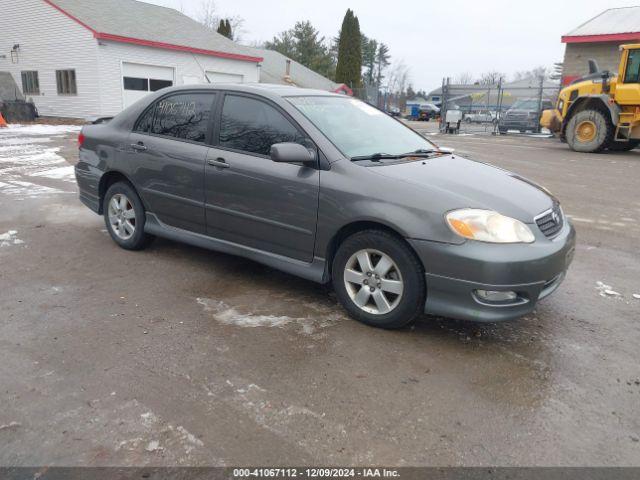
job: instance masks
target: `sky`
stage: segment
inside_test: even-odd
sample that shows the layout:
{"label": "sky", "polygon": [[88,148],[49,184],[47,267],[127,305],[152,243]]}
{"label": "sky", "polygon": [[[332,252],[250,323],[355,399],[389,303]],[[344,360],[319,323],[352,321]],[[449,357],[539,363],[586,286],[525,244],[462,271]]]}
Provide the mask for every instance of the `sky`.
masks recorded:
{"label": "sky", "polygon": [[[279,32],[291,28],[298,20],[308,20],[328,39],[336,36],[347,8],[351,8],[359,18],[361,31],[366,35],[388,45],[393,61],[402,61],[409,69],[411,83],[416,90],[422,89],[429,91],[441,85],[443,76],[454,78],[462,72],[471,72],[475,77],[485,71],[496,70],[511,76],[514,72],[532,69],[540,65],[549,67],[563,59],[564,46],[559,38],[607,8],[639,5],[640,0],[537,0],[533,1],[513,0],[440,0],[324,0],[320,1],[264,0],[215,0],[216,11],[223,16],[241,16],[244,20],[241,41],[247,44],[269,40]],[[144,0],[150,3],[176,8],[192,16],[201,11],[204,0]]]}

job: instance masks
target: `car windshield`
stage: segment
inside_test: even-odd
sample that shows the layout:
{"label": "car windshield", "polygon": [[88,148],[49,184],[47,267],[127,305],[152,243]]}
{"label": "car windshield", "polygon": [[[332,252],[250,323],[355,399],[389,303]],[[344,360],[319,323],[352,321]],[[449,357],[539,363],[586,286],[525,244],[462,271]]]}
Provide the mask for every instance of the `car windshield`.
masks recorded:
{"label": "car windshield", "polygon": [[359,100],[349,97],[300,96],[287,99],[301,112],[348,158],[378,154],[399,155],[420,150],[430,150],[438,148],[415,132],[383,112]]}
{"label": "car windshield", "polygon": [[530,110],[537,110],[538,108],[538,100],[530,99],[528,100],[519,100],[515,102],[511,108],[513,109]]}

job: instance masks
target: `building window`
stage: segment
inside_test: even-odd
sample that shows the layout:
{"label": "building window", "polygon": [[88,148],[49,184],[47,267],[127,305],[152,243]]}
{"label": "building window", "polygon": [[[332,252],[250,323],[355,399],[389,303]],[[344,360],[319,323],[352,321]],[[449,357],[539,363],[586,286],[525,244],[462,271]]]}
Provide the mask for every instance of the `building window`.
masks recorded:
{"label": "building window", "polygon": [[124,87],[125,90],[142,91],[148,91],[148,79],[146,78],[127,77],[123,77]]}
{"label": "building window", "polygon": [[130,77],[123,77],[124,90],[143,91],[149,91],[154,92],[164,88],[173,86],[173,82],[169,80],[164,80],[144,78]]}
{"label": "building window", "polygon": [[76,75],[75,70],[57,70],[56,73],[57,93],[60,95],[77,95]]}
{"label": "building window", "polygon": [[21,71],[23,95],[40,95],[38,72],[36,71]]}

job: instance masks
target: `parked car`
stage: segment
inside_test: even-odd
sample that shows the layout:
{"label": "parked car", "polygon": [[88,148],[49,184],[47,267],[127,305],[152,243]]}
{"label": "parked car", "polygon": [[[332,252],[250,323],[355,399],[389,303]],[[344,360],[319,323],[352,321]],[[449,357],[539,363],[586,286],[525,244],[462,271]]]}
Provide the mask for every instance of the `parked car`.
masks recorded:
{"label": "parked car", "polygon": [[390,107],[388,110],[388,114],[392,116],[396,117],[401,115],[401,111],[400,108],[396,107]]}
{"label": "parked car", "polygon": [[440,109],[436,106],[432,104],[424,104],[420,106],[419,110],[418,121],[428,121],[432,118],[436,118],[440,113]]}
{"label": "parked car", "polygon": [[498,119],[497,112],[493,111],[481,111],[479,112],[466,113],[464,116],[464,121],[467,123],[497,123]]}
{"label": "parked car", "polygon": [[[558,288],[572,259],[576,233],[556,199],[543,188],[515,174],[444,151],[396,119],[357,99],[322,91],[271,85],[203,85],[173,87],[150,94],[106,123],[84,126],[79,136],[79,161],[75,168],[81,202],[103,217],[111,238],[124,249],[142,249],[158,236],[248,258],[315,282],[332,284],[340,303],[355,318],[367,324],[387,328],[403,327],[423,313],[480,321],[508,320],[530,313],[539,301]],[[124,268],[123,274],[137,274]]]}
{"label": "parked car", "polygon": [[538,99],[522,99],[516,101],[501,117],[498,124],[498,129],[500,134],[505,134],[509,130],[517,130],[523,133],[527,131],[537,132],[539,129],[540,116],[544,110],[553,108],[552,102],[548,100],[543,100],[540,108]]}

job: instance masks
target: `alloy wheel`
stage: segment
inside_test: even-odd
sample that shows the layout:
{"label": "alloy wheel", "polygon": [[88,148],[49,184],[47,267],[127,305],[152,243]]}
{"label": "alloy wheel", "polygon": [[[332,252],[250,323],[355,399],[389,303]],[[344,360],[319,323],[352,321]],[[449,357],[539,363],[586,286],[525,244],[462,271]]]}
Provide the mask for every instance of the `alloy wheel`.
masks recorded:
{"label": "alloy wheel", "polygon": [[400,302],[404,289],[404,285],[401,273],[398,267],[391,257],[380,251],[373,249],[363,249],[353,254],[346,263],[344,271],[344,281],[347,292],[352,301],[361,309],[368,313],[378,315],[387,314],[395,309]]}
{"label": "alloy wheel", "polygon": [[136,220],[135,211],[132,202],[123,193],[117,193],[110,199],[108,206],[108,215],[110,226],[117,237],[123,240],[128,240],[134,235],[136,227]]}

